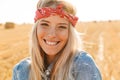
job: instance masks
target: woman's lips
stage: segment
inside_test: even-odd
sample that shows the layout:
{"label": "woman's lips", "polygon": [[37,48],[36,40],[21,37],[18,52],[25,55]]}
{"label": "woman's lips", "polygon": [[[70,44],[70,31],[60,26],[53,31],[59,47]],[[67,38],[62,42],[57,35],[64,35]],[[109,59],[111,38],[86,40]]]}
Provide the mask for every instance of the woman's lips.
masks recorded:
{"label": "woman's lips", "polygon": [[60,41],[49,41],[45,39],[44,38],[44,42],[48,45],[53,46],[57,45]]}

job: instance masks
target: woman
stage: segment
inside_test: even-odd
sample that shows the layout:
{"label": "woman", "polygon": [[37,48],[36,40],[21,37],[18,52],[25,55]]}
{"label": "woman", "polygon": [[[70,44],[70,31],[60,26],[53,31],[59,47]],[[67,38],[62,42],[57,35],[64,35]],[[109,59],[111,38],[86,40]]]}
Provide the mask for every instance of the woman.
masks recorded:
{"label": "woman", "polygon": [[75,10],[71,4],[67,2],[63,1],[53,0],[40,0],[37,5],[37,9],[35,19],[35,23],[32,30],[31,41],[31,49],[30,47],[31,58],[27,58],[21,61],[14,67],[13,72],[13,76],[12,80],[101,80],[101,75],[94,61],[90,55],[83,51],[81,51],[81,46],[79,36],[77,32],[74,27],[78,19],[79,18],[75,17]]}

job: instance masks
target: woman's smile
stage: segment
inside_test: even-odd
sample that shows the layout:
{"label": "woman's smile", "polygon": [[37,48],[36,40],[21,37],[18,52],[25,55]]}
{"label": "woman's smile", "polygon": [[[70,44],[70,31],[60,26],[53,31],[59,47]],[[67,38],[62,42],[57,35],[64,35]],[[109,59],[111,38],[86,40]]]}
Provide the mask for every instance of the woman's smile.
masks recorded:
{"label": "woman's smile", "polygon": [[61,42],[59,41],[51,41],[44,39],[43,39],[46,44],[46,45],[51,46],[55,46],[59,44]]}

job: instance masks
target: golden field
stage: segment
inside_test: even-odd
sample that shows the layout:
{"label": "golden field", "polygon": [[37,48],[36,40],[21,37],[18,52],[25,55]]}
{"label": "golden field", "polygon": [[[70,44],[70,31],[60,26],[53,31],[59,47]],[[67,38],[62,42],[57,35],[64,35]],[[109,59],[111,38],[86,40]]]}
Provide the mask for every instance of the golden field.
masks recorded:
{"label": "golden field", "polygon": [[[102,76],[103,80],[120,80],[120,59],[120,21],[102,21],[98,22],[95,21],[91,22],[80,22],[80,24],[76,24],[80,27],[76,27],[77,30],[82,33],[81,37],[83,41],[84,46],[83,44],[85,50],[91,54],[95,60],[102,74]],[[23,24],[15,25],[15,27],[10,29],[5,29],[3,24],[1,24],[0,27],[0,80],[11,80],[12,74],[12,70],[14,65],[22,59],[28,56],[29,56],[29,37],[32,25],[33,24]]]}

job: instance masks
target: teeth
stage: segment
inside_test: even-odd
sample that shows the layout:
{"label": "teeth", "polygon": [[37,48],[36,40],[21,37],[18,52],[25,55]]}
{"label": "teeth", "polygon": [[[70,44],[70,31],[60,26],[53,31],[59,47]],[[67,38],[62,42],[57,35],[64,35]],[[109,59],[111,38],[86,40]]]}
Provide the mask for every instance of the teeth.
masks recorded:
{"label": "teeth", "polygon": [[58,43],[56,42],[51,42],[47,41],[45,42],[49,45],[56,45]]}

